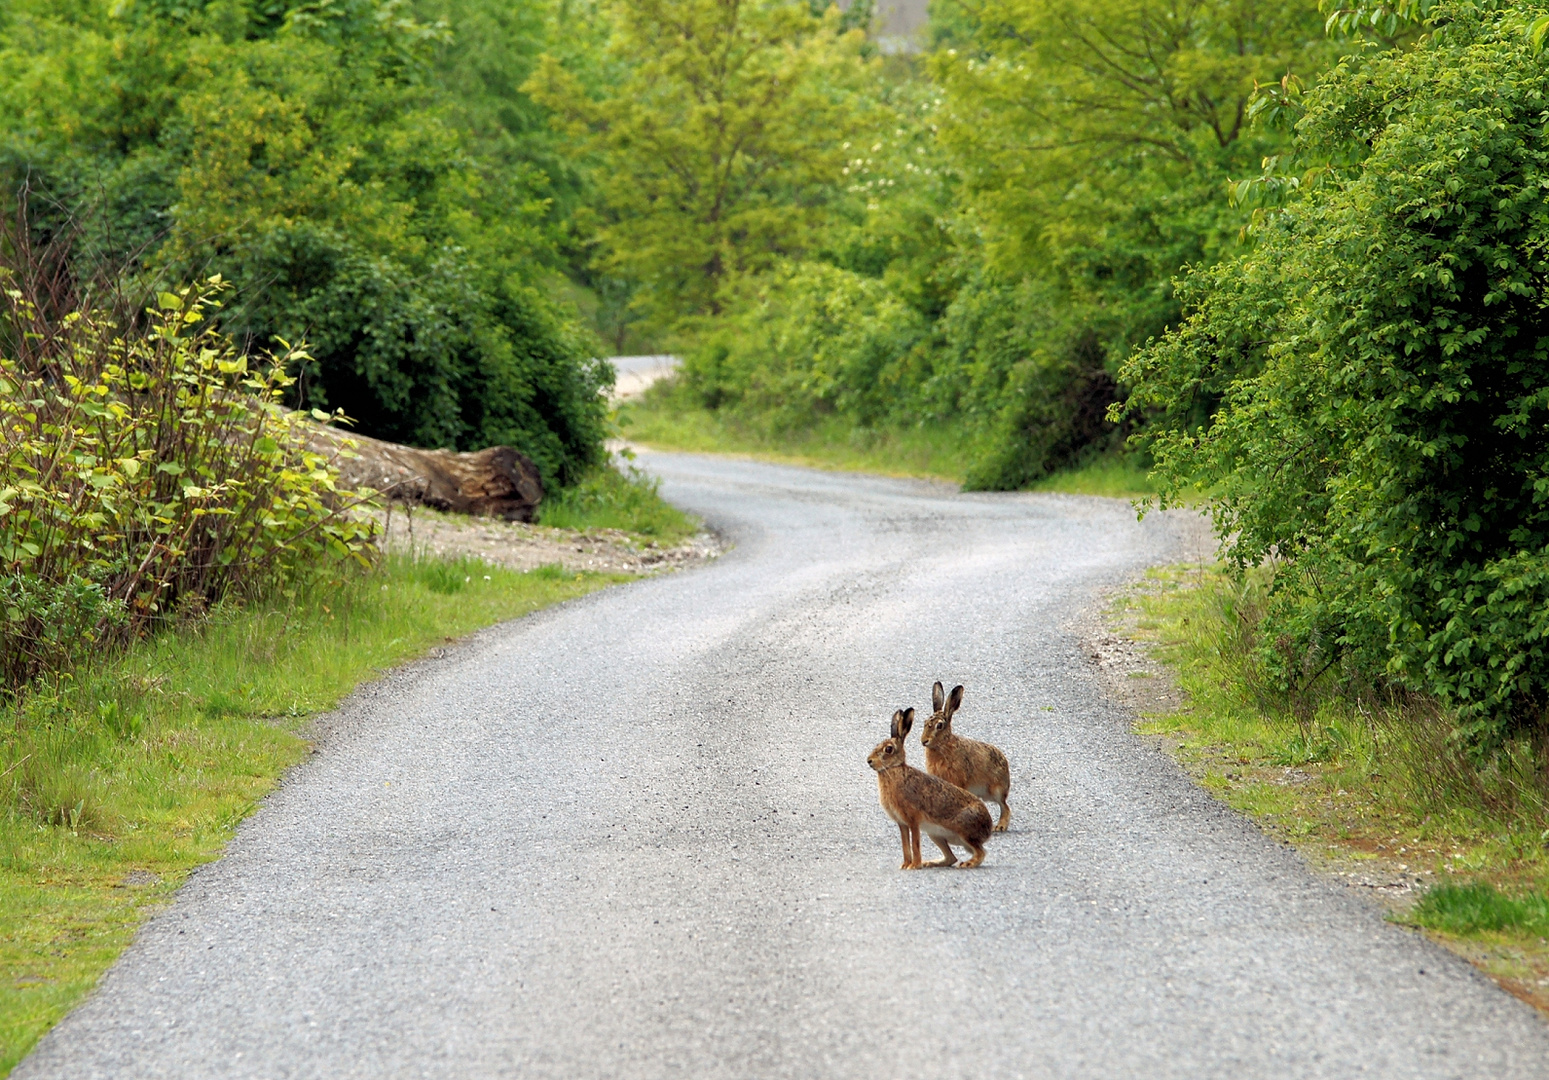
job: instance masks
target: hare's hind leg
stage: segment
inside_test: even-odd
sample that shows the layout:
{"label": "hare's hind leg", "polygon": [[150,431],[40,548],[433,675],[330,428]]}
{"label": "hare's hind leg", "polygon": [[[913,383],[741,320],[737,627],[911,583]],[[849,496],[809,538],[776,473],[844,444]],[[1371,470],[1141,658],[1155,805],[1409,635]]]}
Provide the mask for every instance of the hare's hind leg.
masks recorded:
{"label": "hare's hind leg", "polygon": [[1007,831],[1011,817],[1008,801],[1008,791],[1002,790],[996,799],[999,804],[1000,812],[998,820],[993,827],[993,832],[1000,832]]}
{"label": "hare's hind leg", "polygon": [[966,845],[972,850],[972,856],[968,860],[959,864],[958,868],[965,869],[973,868],[979,866],[982,862],[986,853],[982,844],[978,844],[971,841],[965,841]]}
{"label": "hare's hind leg", "polygon": [[944,858],[921,864],[926,867],[951,867],[957,863],[957,858],[949,843],[942,839],[933,835],[931,839],[942,852]]}

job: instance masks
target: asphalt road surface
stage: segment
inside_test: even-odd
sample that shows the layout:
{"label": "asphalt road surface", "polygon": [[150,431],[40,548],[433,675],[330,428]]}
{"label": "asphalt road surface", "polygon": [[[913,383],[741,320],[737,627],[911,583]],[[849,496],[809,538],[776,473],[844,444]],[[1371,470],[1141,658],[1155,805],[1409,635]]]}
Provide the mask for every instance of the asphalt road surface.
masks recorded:
{"label": "asphalt road surface", "polygon": [[[365,690],[329,721],[321,746],[241,829],[225,858],[195,874],[171,908],[151,922],[90,999],[41,1043],[16,1077],[852,1078],[1057,1077],[1542,1077],[1549,1073],[1549,1031],[1537,1015],[1464,964],[1383,919],[1354,894],[1312,877],[1296,856],[1202,793],[1104,701],[1069,627],[1101,589],[1182,554],[1195,530],[1176,517],[1137,522],[1123,502],[1050,495],[957,495],[929,485],[706,458],[646,455],[669,496],[726,532],[737,547],[709,567],[621,586],[488,632]],[[903,872],[896,827],[883,816],[866,758],[896,706],[924,706],[936,678],[968,686],[958,728],[1000,744],[1013,762],[1013,831],[994,837],[982,869]]]}

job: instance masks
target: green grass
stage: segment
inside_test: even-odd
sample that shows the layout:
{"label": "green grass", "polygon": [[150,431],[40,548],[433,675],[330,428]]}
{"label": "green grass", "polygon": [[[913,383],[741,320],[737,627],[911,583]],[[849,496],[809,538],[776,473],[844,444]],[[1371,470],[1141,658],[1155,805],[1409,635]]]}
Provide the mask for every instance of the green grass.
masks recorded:
{"label": "green grass", "polygon": [[1123,498],[1137,498],[1156,493],[1156,486],[1148,474],[1148,470],[1133,459],[1102,455],[1077,468],[1055,474],[1030,486],[1032,490]]}
{"label": "green grass", "polygon": [[639,538],[669,545],[675,544],[694,534],[701,524],[698,520],[672,506],[660,497],[657,481],[626,463],[623,471],[610,466],[596,469],[579,483],[540,504],[538,523],[548,526],[579,530],[596,529],[616,529],[628,532]]}
{"label": "green grass", "polygon": [[217,856],[233,831],[285,770],[308,754],[307,718],[332,707],[363,680],[478,628],[587,593],[621,578],[545,567],[522,574],[469,560],[391,558],[377,571],[310,583],[263,605],[222,609],[139,644],[127,653],[35,691],[0,715],[0,1007],[0,1076],[9,1071],[41,1035],[92,987],[153,907],[166,901],[191,869]]}
{"label": "green grass", "polygon": [[1407,920],[1412,924],[1460,936],[1469,936],[1506,931],[1542,936],[1549,933],[1549,899],[1542,895],[1510,897],[1488,882],[1476,882],[1465,885],[1443,885],[1428,891],[1412,909]]}
{"label": "green grass", "polygon": [[1394,875],[1412,885],[1418,876],[1428,887],[1408,911],[1394,893],[1394,920],[1419,927],[1549,1016],[1549,779],[1541,755],[1529,739],[1508,745],[1493,759],[1477,762],[1454,737],[1451,719],[1429,698],[1374,690],[1351,693],[1358,681],[1336,668],[1311,686],[1290,695],[1268,676],[1259,660],[1269,581],[1263,572],[1236,578],[1218,569],[1196,566],[1154,572],[1117,612],[1120,633],[1154,644],[1154,654],[1173,668],[1187,701],[1184,708],[1144,718],[1137,730],[1155,736],[1206,789],[1294,845],[1314,864],[1362,874]]}
{"label": "green grass", "polygon": [[[972,458],[962,431],[948,424],[880,431],[856,428],[835,417],[823,418],[808,428],[775,436],[732,418],[702,408],[686,407],[668,392],[658,391],[619,405],[618,422],[625,439],[665,450],[741,455],[762,460],[821,468],[930,479],[962,483]],[[1145,470],[1130,460],[1102,456],[1076,469],[1056,474],[1032,485],[1033,490],[1132,498],[1154,492]]]}
{"label": "green grass", "polygon": [[[1128,634],[1156,644],[1156,654],[1174,668],[1189,705],[1178,712],[1148,718],[1142,730],[1164,737],[1206,776],[1221,775],[1224,797],[1252,813],[1252,800],[1272,797],[1284,810],[1266,823],[1339,843],[1363,837],[1390,851],[1402,847],[1406,861],[1444,875],[1496,876],[1503,883],[1549,882],[1544,840],[1549,825],[1549,790],[1529,744],[1507,746],[1494,761],[1477,763],[1454,738],[1450,719],[1429,699],[1374,690],[1352,695],[1350,675],[1334,669],[1316,683],[1293,694],[1283,691],[1262,666],[1259,627],[1268,599],[1268,577],[1259,573],[1238,579],[1218,569],[1191,567],[1152,572],[1147,588],[1130,598]],[[1296,770],[1315,782],[1286,786],[1286,769]]]}
{"label": "green grass", "polygon": [[660,391],[619,405],[618,422],[625,438],[662,449],[707,453],[725,453],[796,465],[961,482],[968,463],[962,448],[960,434],[945,428],[910,428],[882,433],[856,429],[835,418],[825,418],[809,429],[773,436],[731,418],[702,409],[680,407]]}

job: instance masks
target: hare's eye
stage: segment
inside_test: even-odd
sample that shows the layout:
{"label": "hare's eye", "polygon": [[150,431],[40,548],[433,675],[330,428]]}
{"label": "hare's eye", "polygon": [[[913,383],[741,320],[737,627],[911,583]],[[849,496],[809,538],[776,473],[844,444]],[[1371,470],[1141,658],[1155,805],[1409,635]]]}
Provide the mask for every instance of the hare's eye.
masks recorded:
{"label": "hare's eye", "polygon": [[884,752],[889,755],[893,753],[895,749],[891,746],[887,746]]}

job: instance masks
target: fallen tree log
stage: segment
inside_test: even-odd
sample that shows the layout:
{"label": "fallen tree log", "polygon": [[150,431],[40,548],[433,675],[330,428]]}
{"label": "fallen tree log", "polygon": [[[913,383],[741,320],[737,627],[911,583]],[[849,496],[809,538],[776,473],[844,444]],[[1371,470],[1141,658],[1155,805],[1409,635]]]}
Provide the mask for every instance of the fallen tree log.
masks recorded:
{"label": "fallen tree log", "polygon": [[464,514],[499,517],[509,521],[531,522],[544,495],[540,475],[532,459],[508,446],[496,446],[473,452],[417,449],[331,428],[320,428],[311,440],[313,450],[332,456],[340,471],[339,486],[352,489],[371,488],[391,501]]}

